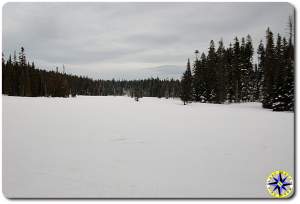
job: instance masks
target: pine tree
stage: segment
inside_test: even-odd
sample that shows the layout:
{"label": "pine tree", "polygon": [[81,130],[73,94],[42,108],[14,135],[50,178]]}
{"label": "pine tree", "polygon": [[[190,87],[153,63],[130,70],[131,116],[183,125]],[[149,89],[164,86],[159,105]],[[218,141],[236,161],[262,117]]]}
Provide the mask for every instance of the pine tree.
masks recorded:
{"label": "pine tree", "polygon": [[192,76],[193,82],[192,84],[193,88],[193,99],[198,102],[206,102],[207,98],[206,97],[206,85],[205,81],[206,69],[206,57],[204,53],[203,52],[199,60],[197,55],[194,63],[193,72],[193,78]]}
{"label": "pine tree", "polygon": [[274,79],[273,86],[273,102],[272,107],[274,111],[282,111],[286,110],[287,106],[287,103],[285,95],[285,91],[286,91],[284,87],[286,82],[287,76],[287,66],[286,68],[287,63],[284,57],[284,51],[285,53],[287,48],[286,41],[286,40],[281,41],[281,37],[278,33],[277,40],[277,41],[275,49],[275,62],[273,72],[273,81]]}
{"label": "pine tree", "polygon": [[259,101],[260,93],[260,81],[259,77],[260,73],[259,72],[258,66],[259,65],[255,64],[254,65],[253,75],[251,79],[252,81],[252,98],[253,100],[251,101]]}
{"label": "pine tree", "polygon": [[17,59],[16,51],[14,51],[13,60],[13,65],[16,66],[18,62]]}
{"label": "pine tree", "polygon": [[234,102],[240,102],[241,78],[241,51],[239,41],[237,37],[234,40],[233,52],[232,69],[233,74],[232,78],[233,96]]}
{"label": "pine tree", "polygon": [[25,67],[27,64],[26,59],[24,46],[23,48],[22,46],[19,54],[19,62],[21,67]]}
{"label": "pine tree", "polygon": [[244,36],[241,41],[240,52],[240,81],[239,92],[240,100],[244,102],[248,101],[247,100],[247,83],[248,79],[247,79],[249,75],[248,75],[247,71],[247,67],[246,50],[246,44]]}
{"label": "pine tree", "polygon": [[242,76],[243,86],[244,87],[243,92],[243,98],[242,96],[243,101],[253,101],[254,99],[253,95],[254,89],[254,73],[252,59],[253,61],[253,49],[252,40],[250,35],[247,35],[246,40],[245,48],[244,53],[244,67]]}
{"label": "pine tree", "polygon": [[[286,92],[288,100],[288,105],[287,109],[291,111],[294,111],[295,97],[295,78],[294,80],[295,74],[295,70],[294,72],[295,67],[294,48],[293,42],[295,42],[294,38],[293,40],[293,35],[292,31],[290,33],[290,34],[288,46],[287,59],[287,74],[286,85],[287,83]],[[294,24],[290,23],[290,30],[292,30],[293,30],[293,25]]]}
{"label": "pine tree", "polygon": [[273,38],[273,34],[268,27],[267,31],[266,38],[267,45],[266,43],[266,50],[264,68],[264,75],[263,94],[263,102],[262,100],[263,106],[264,108],[268,108],[270,109],[272,108],[274,95],[273,94],[273,86],[274,80],[273,75],[273,69],[275,65],[275,55]]}
{"label": "pine tree", "polygon": [[202,53],[200,60],[200,76],[199,83],[200,101],[204,103],[205,102],[207,102],[208,98],[208,82],[207,84],[208,78],[207,61],[207,59],[204,53]]}
{"label": "pine tree", "polygon": [[258,48],[258,64],[253,65],[253,47],[251,37],[243,38],[240,43],[237,37],[234,40],[234,44],[230,44],[226,50],[221,39],[217,51],[215,49],[214,41],[211,40],[207,56],[203,52],[200,59],[198,57],[199,50],[196,50],[196,59],[193,65],[193,75],[191,72],[190,62],[188,59],[187,68],[182,77],[182,80],[162,80],[158,78],[153,78],[145,80],[93,80],[86,77],[67,75],[64,70],[62,73],[58,72],[58,68],[54,71],[46,71],[36,69],[34,63],[31,64],[27,61],[24,48],[22,46],[17,60],[16,54],[6,60],[2,56],[3,94],[22,96],[44,96],[69,97],[69,95],[76,96],[77,94],[86,95],[129,95],[133,97],[138,101],[140,97],[146,96],[155,97],[180,97],[185,104],[193,100],[203,102],[217,103],[232,102],[261,101],[264,108],[271,108],[275,111],[294,111],[294,70],[295,66],[293,37],[293,31],[290,32],[290,38],[287,40],[278,35],[276,45],[274,45],[272,32],[268,28],[266,39],[266,49],[261,41]]}
{"label": "pine tree", "polygon": [[182,77],[181,84],[181,93],[180,97],[184,104],[185,105],[192,100],[192,75],[191,71],[190,62],[188,58],[187,67],[187,68]]}
{"label": "pine tree", "polygon": [[142,88],[141,84],[137,83],[134,88],[134,94],[133,95],[136,102],[137,100],[137,103],[142,96],[143,96],[142,92]]}
{"label": "pine tree", "polygon": [[257,73],[258,71],[257,80],[257,88],[256,92],[259,100],[261,103],[263,100],[263,96],[264,90],[263,92],[264,84],[264,78],[265,54],[265,49],[262,41],[261,40],[257,51],[258,57],[258,68]]}
{"label": "pine tree", "polygon": [[235,84],[233,80],[234,80],[233,75],[233,53],[232,44],[230,43],[228,48],[227,49],[225,55],[226,53],[225,59],[226,57],[225,68],[225,82],[226,90],[225,96],[226,94],[226,100],[230,103],[232,102],[234,94],[234,86]]}
{"label": "pine tree", "polygon": [[219,46],[216,53],[217,58],[216,73],[216,103],[223,103],[225,100],[225,65],[226,61],[225,54],[225,50],[222,39],[219,42]]}
{"label": "pine tree", "polygon": [[197,53],[198,55],[198,51],[199,50],[195,51],[196,55],[196,58],[193,67],[192,88],[193,86],[193,99],[198,102],[201,100],[201,68],[201,62],[198,58]]}
{"label": "pine tree", "polygon": [[3,52],[2,54],[2,94],[7,94],[8,92],[9,82],[10,78],[9,80],[9,75],[10,74],[6,73],[7,72],[7,68]]}
{"label": "pine tree", "polygon": [[217,75],[216,71],[217,61],[217,55],[216,55],[214,42],[215,41],[211,40],[208,54],[207,59],[207,94],[208,94],[207,98],[208,102],[214,103],[218,101],[217,94]]}

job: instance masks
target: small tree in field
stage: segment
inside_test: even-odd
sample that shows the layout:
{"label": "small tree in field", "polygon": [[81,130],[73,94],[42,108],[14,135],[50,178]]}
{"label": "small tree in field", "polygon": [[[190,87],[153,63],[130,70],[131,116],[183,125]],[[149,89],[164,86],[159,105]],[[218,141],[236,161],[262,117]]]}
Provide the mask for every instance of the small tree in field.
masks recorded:
{"label": "small tree in field", "polygon": [[142,96],[142,89],[137,85],[134,89],[134,93],[133,93],[135,101],[137,101],[137,103]]}

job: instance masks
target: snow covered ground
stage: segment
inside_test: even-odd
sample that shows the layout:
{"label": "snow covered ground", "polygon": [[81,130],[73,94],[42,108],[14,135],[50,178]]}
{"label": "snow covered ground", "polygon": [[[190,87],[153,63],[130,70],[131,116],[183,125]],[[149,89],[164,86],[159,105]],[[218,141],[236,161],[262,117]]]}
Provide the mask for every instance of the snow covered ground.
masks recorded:
{"label": "snow covered ground", "polygon": [[93,97],[81,96],[74,98],[32,98],[3,96],[3,192],[8,197],[129,197],[166,198],[242,197],[269,197],[265,185],[266,177],[273,171],[282,169],[294,175],[294,114],[289,112],[274,112],[264,109],[257,103],[223,105],[194,103],[183,107],[181,100],[173,99],[143,98],[139,103],[128,97]]}

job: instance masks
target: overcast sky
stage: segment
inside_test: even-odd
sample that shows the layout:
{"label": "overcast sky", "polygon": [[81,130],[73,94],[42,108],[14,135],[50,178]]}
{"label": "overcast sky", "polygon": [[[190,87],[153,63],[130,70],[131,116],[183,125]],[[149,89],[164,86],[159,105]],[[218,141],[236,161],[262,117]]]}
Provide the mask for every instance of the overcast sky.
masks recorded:
{"label": "overcast sky", "polygon": [[53,69],[57,66],[61,67],[64,63],[68,73],[87,75],[94,78],[136,78],[141,71],[167,67],[169,73],[172,66],[183,73],[187,58],[194,58],[193,52],[196,48],[201,52],[207,52],[209,41],[213,40],[217,43],[222,37],[226,46],[232,41],[235,36],[242,37],[248,34],[252,36],[254,45],[256,50],[259,41],[265,37],[265,30],[269,26],[273,32],[287,35],[287,28],[288,16],[293,13],[293,7],[287,3],[7,3],[3,9],[3,51],[6,56],[24,45],[29,60],[34,60],[40,69]]}

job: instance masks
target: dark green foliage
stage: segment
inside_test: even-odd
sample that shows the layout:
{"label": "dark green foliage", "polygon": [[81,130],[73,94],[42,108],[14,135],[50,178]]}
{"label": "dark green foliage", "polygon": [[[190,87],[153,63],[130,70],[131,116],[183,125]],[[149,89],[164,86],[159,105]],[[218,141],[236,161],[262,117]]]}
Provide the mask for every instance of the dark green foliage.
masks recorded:
{"label": "dark green foliage", "polygon": [[276,47],[276,64],[274,72],[274,79],[275,83],[273,85],[273,100],[272,109],[275,111],[294,111],[294,76],[293,53],[293,48],[291,43],[288,44],[285,38],[281,41],[281,37],[278,35]]}
{"label": "dark green foliage", "polygon": [[206,82],[207,72],[207,68],[206,57],[204,53],[203,52],[200,59],[197,58],[194,64],[193,71],[193,79],[192,83],[193,91],[193,97],[195,101],[204,102],[208,101],[207,100],[207,86]]}
{"label": "dark green foliage", "polygon": [[274,74],[273,70],[274,69],[276,65],[275,58],[275,51],[273,39],[273,34],[270,30],[268,27],[266,35],[266,40],[267,44],[266,44],[264,68],[264,78],[263,95],[263,99],[262,103],[264,108],[272,108],[274,94],[273,96],[273,85],[275,81],[274,80]]}
{"label": "dark green foliage", "polygon": [[254,101],[254,97],[253,94],[255,85],[255,81],[253,77],[254,75],[254,73],[252,59],[254,51],[253,52],[252,40],[250,35],[247,35],[246,42],[243,52],[242,57],[242,63],[243,61],[241,72],[241,78],[242,84],[241,97],[242,101]]}
{"label": "dark green foliage", "polygon": [[193,99],[196,101],[212,103],[218,103],[248,101],[254,101],[254,96],[256,84],[255,77],[257,74],[253,68],[252,60],[253,52],[251,37],[248,35],[246,40],[242,38],[242,43],[241,47],[237,36],[234,40],[234,46],[230,45],[226,50],[221,39],[216,52],[215,49],[214,41],[211,41],[207,57],[203,53],[200,60],[197,58],[194,63],[193,76]]}
{"label": "dark green foliage", "polygon": [[257,51],[258,59],[257,64],[253,64],[253,47],[250,35],[240,40],[235,36],[233,44],[230,43],[228,48],[225,48],[221,39],[216,50],[214,41],[211,41],[209,47],[207,55],[203,53],[200,58],[198,57],[199,51],[195,50],[196,58],[193,64],[193,71],[192,73],[189,59],[181,81],[172,79],[168,80],[162,80],[158,78],[153,78],[141,80],[95,80],[85,77],[65,74],[65,67],[63,73],[60,73],[56,67],[56,71],[48,71],[36,69],[34,63],[31,64],[27,61],[24,48],[22,47],[17,58],[16,52],[5,61],[3,53],[2,56],[2,93],[8,95],[34,97],[38,96],[57,97],[66,97],[80,95],[98,95],[102,96],[113,95],[126,95],[134,97],[137,102],[142,97],[163,97],[167,98],[180,97],[184,104],[193,101],[208,103],[224,103],[257,101],[262,103],[263,107],[277,111],[294,111],[295,95],[295,86],[294,77],[295,69],[293,27],[290,21],[290,34],[289,39],[282,38],[278,33],[276,43],[274,43],[273,34],[269,28],[267,30],[265,47],[261,40]]}
{"label": "dark green foliage", "polygon": [[256,72],[257,73],[256,78],[256,91],[255,95],[257,100],[262,101],[263,99],[264,76],[264,72],[265,56],[265,49],[263,44],[261,40],[260,42],[257,53],[258,55],[258,64]]}
{"label": "dark green foliage", "polygon": [[232,97],[234,102],[240,102],[241,88],[241,62],[242,64],[241,57],[241,50],[239,41],[237,37],[236,37],[234,41],[233,51],[232,68],[232,81],[233,95]]}
{"label": "dark green foliage", "polygon": [[226,56],[225,51],[226,53],[223,43],[222,39],[220,42],[219,40],[219,46],[216,53],[217,62],[216,67],[216,103],[224,103],[225,101],[226,96],[225,77],[225,72]]}
{"label": "dark green foliage", "polygon": [[[139,100],[142,96],[142,89],[143,91],[142,87],[138,86],[137,85],[134,89],[134,93],[133,93],[135,100],[135,101],[139,101]],[[159,96],[160,98],[160,95]]]}
{"label": "dark green foliage", "polygon": [[225,85],[225,92],[226,98],[225,98],[230,104],[233,100],[234,94],[234,86],[235,84],[233,80],[234,79],[233,70],[233,50],[231,42],[229,46],[226,50],[225,55],[224,76],[226,78],[224,79]]}
{"label": "dark green foliage", "polygon": [[122,95],[135,96],[137,100],[142,97],[163,97],[167,98],[172,97],[180,97],[180,80],[162,80],[158,78],[153,78],[141,80],[133,80],[129,81],[125,80],[95,80],[85,77],[65,74],[65,72],[61,73],[58,71],[58,67],[55,71],[48,71],[36,69],[34,63],[31,64],[27,63],[24,48],[21,48],[20,55],[17,61],[16,54],[14,56],[13,62],[10,56],[6,62],[3,55],[2,58],[2,74],[3,78],[2,83],[2,93],[11,96],[28,96],[35,97],[39,96],[56,97],[66,97],[80,95],[99,95],[103,96],[112,95]]}
{"label": "dark green foliage", "polygon": [[217,74],[217,54],[216,56],[214,41],[211,41],[210,44],[209,50],[206,62],[207,62],[207,99],[209,102],[216,103],[218,102],[217,93],[217,80],[216,82]]}
{"label": "dark green foliage", "polygon": [[190,101],[192,100],[192,75],[191,71],[190,62],[188,58],[187,67],[187,68],[183,75],[181,82],[181,93],[180,97],[184,104],[185,105]]}
{"label": "dark green foliage", "polygon": [[278,33],[277,38],[276,45],[274,45],[272,32],[268,28],[267,33],[267,43],[265,53],[265,61],[263,67],[263,77],[264,75],[263,84],[263,107],[271,109],[275,111],[294,111],[294,68],[295,64],[294,59],[294,47],[292,43],[292,36],[290,33],[289,43],[284,37],[283,40]]}
{"label": "dark green foliage", "polygon": [[[182,88],[181,98],[185,104],[191,100],[190,91],[190,86],[192,86],[192,100],[197,102],[220,103],[245,102],[251,102],[255,101],[262,102],[264,108],[272,109],[275,111],[294,111],[294,68],[295,64],[294,55],[294,48],[291,33],[289,42],[278,34],[276,44],[274,46],[273,34],[270,29],[267,29],[266,42],[266,47],[260,42],[257,53],[258,55],[258,63],[253,65],[253,47],[250,35],[241,39],[241,44],[237,37],[235,37],[233,45],[230,43],[229,47],[225,48],[222,41],[219,41],[219,45],[216,52],[214,41],[210,41],[207,58],[203,52],[200,59],[198,57],[199,50],[196,50],[196,58],[193,64],[193,76],[189,75],[189,62],[187,71],[184,73],[181,84]],[[192,83],[189,82],[192,78]]]}

